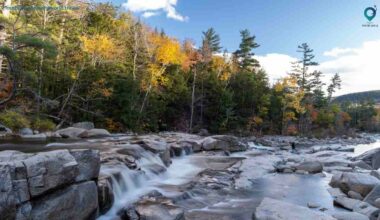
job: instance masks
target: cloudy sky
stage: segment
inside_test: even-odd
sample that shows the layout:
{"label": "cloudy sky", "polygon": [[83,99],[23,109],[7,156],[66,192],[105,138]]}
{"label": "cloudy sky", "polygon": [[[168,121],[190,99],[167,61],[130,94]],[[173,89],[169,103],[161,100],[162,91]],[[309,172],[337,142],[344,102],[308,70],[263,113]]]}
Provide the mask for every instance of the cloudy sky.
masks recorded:
{"label": "cloudy sky", "polygon": [[[199,44],[201,40],[201,32],[210,27],[214,27],[221,37],[222,46],[230,52],[235,51],[240,43],[239,31],[246,28],[256,35],[257,42],[262,46],[255,51],[262,66],[268,73],[272,81],[285,76],[291,67],[290,62],[295,60],[301,55],[296,52],[298,44],[306,42],[315,50],[316,59],[321,65],[317,68],[326,74],[326,79],[336,72],[340,74],[343,80],[343,87],[339,94],[362,91],[380,89],[380,27],[374,28],[363,27],[368,21],[364,16],[365,8],[376,5],[380,8],[380,0],[288,0],[284,1],[276,0],[111,0],[113,4],[120,6],[122,10],[129,10],[153,27],[162,28],[168,35],[176,37],[181,40],[190,38]],[[372,23],[380,25],[380,11]],[[99,1],[111,1],[109,0],[96,0]]]}

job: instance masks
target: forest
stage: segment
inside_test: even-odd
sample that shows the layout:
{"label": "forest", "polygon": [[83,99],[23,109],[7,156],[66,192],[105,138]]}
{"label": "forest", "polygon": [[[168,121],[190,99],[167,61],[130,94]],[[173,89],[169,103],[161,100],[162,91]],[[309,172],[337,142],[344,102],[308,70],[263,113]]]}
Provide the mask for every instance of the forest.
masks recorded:
{"label": "forest", "polygon": [[[113,132],[140,132],[179,131],[195,133],[205,129],[212,133],[232,133],[242,135],[280,134],[287,135],[310,135],[321,136],[346,134],[356,130],[367,131],[379,131],[380,115],[373,102],[367,101],[360,103],[337,103],[332,101],[335,93],[340,89],[342,82],[338,73],[333,76],[328,84],[323,82],[323,72],[313,70],[318,64],[311,45],[304,43],[293,46],[299,55],[299,60],[293,63],[293,71],[272,85],[265,71],[255,57],[255,49],[261,47],[252,30],[240,30],[241,42],[236,51],[226,51],[220,43],[220,35],[211,27],[200,34],[203,40],[198,47],[192,39],[181,41],[167,35],[165,31],[150,27],[130,13],[109,4],[97,4],[74,0],[70,1],[46,0],[25,0],[16,8],[4,4],[0,21],[0,123],[15,130],[28,127],[41,131],[53,130],[80,121],[90,121]],[[68,7],[69,3],[79,7],[75,9],[51,10],[42,6],[40,10],[25,10],[32,5]]]}

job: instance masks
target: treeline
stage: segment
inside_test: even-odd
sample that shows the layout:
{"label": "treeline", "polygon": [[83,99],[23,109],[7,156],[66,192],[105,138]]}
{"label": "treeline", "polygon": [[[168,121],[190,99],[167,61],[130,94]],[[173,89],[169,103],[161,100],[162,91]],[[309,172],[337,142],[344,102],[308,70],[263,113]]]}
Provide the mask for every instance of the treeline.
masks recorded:
{"label": "treeline", "polygon": [[[277,133],[294,135],[298,134],[309,135],[313,133],[321,135],[346,133],[352,125],[364,129],[363,123],[353,123],[352,119],[356,120],[355,111],[351,111],[352,106],[343,107],[330,103],[334,93],[342,84],[338,73],[333,77],[329,85],[325,85],[321,80],[323,73],[316,71],[310,71],[310,67],[318,65],[314,60],[313,50],[305,43],[298,47],[301,59],[294,63],[293,71],[273,85],[269,85],[268,76],[255,58],[254,50],[260,46],[248,29],[241,31],[241,42],[239,47],[233,54],[222,50],[219,35],[211,28],[202,33],[202,43],[198,49],[191,40],[180,42],[161,31],[152,29],[128,13],[121,12],[110,4],[89,4],[74,0],[62,1],[27,0],[20,2],[21,6],[40,5],[80,6],[81,10],[54,11],[44,10],[24,10],[20,7],[8,15],[3,11],[0,34],[6,35],[6,39],[1,43],[0,52],[3,56],[2,62],[7,64],[2,68],[0,84],[0,103],[1,107],[0,122],[17,129],[28,126],[41,130],[70,125],[72,122],[91,121],[114,132],[176,130],[194,132],[204,128],[214,133],[231,132],[245,134]],[[364,113],[358,121],[373,122],[379,114],[368,114]]]}
{"label": "treeline", "polygon": [[380,90],[374,90],[376,91],[371,91],[352,93],[348,94],[336,97],[337,98],[334,98],[333,102],[342,104],[342,103],[346,102],[357,103],[372,101],[376,104],[376,103],[379,104],[380,102]]}

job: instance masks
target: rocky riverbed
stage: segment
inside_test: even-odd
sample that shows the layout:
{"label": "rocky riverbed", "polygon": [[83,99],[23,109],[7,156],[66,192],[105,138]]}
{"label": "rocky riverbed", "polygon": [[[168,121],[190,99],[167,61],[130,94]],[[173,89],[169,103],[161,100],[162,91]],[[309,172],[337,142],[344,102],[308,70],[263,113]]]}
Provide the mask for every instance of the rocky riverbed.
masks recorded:
{"label": "rocky riverbed", "polygon": [[[361,135],[355,138],[347,137],[324,139],[316,139],[276,136],[241,138],[228,135],[203,136],[171,132],[143,135],[109,135],[104,131],[91,128],[70,128],[56,133],[58,138],[54,143],[42,142],[2,142],[0,146],[0,219],[98,219],[102,220],[177,219],[256,219],[260,220],[269,219],[379,219],[380,197],[380,137],[372,135]],[[296,149],[291,148],[293,142]]]}

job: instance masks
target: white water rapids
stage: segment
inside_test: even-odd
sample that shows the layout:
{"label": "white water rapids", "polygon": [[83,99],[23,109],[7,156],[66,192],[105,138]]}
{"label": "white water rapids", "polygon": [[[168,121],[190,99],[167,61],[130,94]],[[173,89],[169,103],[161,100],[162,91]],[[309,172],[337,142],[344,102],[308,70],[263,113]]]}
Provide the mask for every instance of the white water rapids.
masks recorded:
{"label": "white water rapids", "polygon": [[173,158],[172,163],[164,173],[157,174],[149,169],[150,166],[160,166],[165,167],[161,159],[155,154],[145,151],[143,156],[137,163],[138,167],[140,167],[142,171],[132,170],[125,166],[111,167],[102,167],[101,172],[103,174],[111,176],[114,199],[114,203],[111,209],[106,214],[99,217],[98,220],[111,220],[117,218],[117,212],[124,207],[139,200],[140,197],[154,190],[156,190],[165,195],[170,194],[158,186],[163,185],[180,185],[188,182],[203,169],[191,162],[191,156],[187,156],[183,153],[181,157]]}

